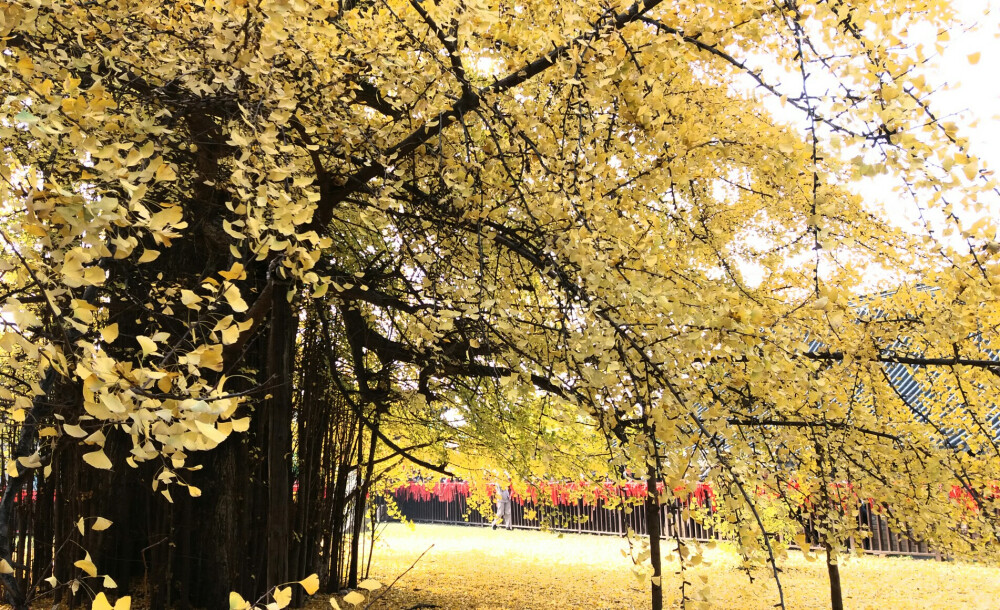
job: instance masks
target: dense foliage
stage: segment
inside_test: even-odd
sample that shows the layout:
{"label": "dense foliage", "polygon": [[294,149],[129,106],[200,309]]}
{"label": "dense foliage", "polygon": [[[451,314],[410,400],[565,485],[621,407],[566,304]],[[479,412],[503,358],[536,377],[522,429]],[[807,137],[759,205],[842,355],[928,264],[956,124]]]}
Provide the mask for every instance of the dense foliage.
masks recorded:
{"label": "dense foliage", "polygon": [[[57,509],[38,517],[36,561],[2,577],[8,598],[17,609],[43,577],[74,589],[94,563],[129,589],[146,576],[152,606],[222,604],[231,588],[249,600],[317,571],[327,589],[358,584],[359,556],[338,560],[345,541],[362,533],[362,511],[347,506],[368,494],[378,471],[403,459],[442,473],[450,461],[473,471],[492,463],[526,475],[575,472],[647,480],[653,507],[657,480],[684,497],[702,479],[711,482],[747,563],[776,562],[757,489],[785,499],[787,518],[807,500],[824,536],[832,579],[847,537],[860,533],[849,503],[834,488],[891,508],[898,526],[952,554],[995,555],[999,531],[992,485],[1000,476],[995,407],[997,324],[995,184],[952,125],[937,119],[920,68],[926,53],[906,32],[921,23],[946,33],[953,27],[947,2],[788,0],[770,3],[438,0],[68,1],[0,1],[4,96],[0,110],[4,215],[3,360],[9,418],[21,424],[11,441],[0,513],[0,554],[15,567],[10,520],[19,492],[35,484]],[[115,521],[86,562],[48,564],[78,518],[101,515]],[[914,225],[903,225],[860,195],[859,180],[883,175]],[[902,367],[927,390],[917,401],[893,383],[890,367]],[[659,535],[651,543],[653,604],[660,600]],[[940,493],[956,484],[968,491],[973,507]]]}

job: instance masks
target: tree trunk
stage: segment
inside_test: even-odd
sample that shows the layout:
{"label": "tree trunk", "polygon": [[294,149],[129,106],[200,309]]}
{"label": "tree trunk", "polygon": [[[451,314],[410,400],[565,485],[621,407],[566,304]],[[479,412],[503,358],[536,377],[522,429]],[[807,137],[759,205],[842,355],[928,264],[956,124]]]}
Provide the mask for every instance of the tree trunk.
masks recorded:
{"label": "tree trunk", "polygon": [[831,606],[832,610],[844,610],[843,602],[839,566],[832,555],[832,550],[830,545],[826,543],[826,560],[830,585],[831,601]]}
{"label": "tree trunk", "polygon": [[[374,458],[376,449],[377,437],[375,431],[379,424],[377,417],[372,423],[373,429],[370,435],[367,460],[363,462],[364,457],[360,450],[358,467],[359,477],[359,484],[357,490],[357,499],[355,503],[353,530],[351,545],[350,582],[352,588],[357,586],[360,569],[360,544],[362,537],[362,530],[366,515],[367,501],[374,469]],[[365,471],[362,478],[361,472],[362,464],[364,464]]]}
{"label": "tree trunk", "polygon": [[344,578],[346,574],[343,550],[346,525],[346,515],[348,504],[347,499],[347,486],[350,475],[349,471],[350,467],[348,459],[344,459],[337,467],[337,473],[331,501],[331,517],[332,525],[330,529],[332,542],[330,551],[332,564],[330,572],[330,577],[326,585],[326,589],[331,591],[339,589],[345,582]]}
{"label": "tree trunk", "polygon": [[255,568],[255,557],[250,545],[261,536],[251,529],[251,517],[260,511],[254,506],[249,481],[247,439],[234,435],[204,457],[204,468],[195,482],[203,491],[203,497],[192,499],[194,511],[199,515],[192,523],[191,539],[196,545],[187,561],[196,563],[191,574],[190,594],[192,606],[209,608],[227,605],[229,591],[236,591],[248,598],[259,591],[253,575],[260,573]]}
{"label": "tree trunk", "polygon": [[[359,418],[357,423],[358,429],[356,483],[355,488],[352,492],[355,496],[353,508],[351,527],[350,554],[348,568],[347,586],[352,589],[356,588],[358,583],[358,545],[360,534],[363,505],[362,473],[361,468],[364,461],[364,422]],[[371,440],[374,441],[374,433],[371,433]]]}
{"label": "tree trunk", "polygon": [[645,514],[647,533],[649,540],[651,566],[653,570],[651,585],[651,610],[662,610],[663,606],[661,553],[660,542],[661,533],[660,520],[660,509],[659,496],[657,488],[657,475],[655,466],[647,465],[647,491],[645,499]]}
{"label": "tree trunk", "polygon": [[[48,368],[40,384],[43,393],[34,399],[32,406],[20,428],[17,442],[10,460],[33,455],[38,439],[38,428],[51,411],[52,397],[48,395],[54,388],[57,376],[54,369]],[[20,467],[17,475],[8,477],[6,486],[0,499],[0,558],[7,560],[12,558],[13,545],[10,526],[13,522],[17,500],[26,483],[34,480],[34,470]],[[16,610],[28,610],[24,591],[13,574],[2,574],[0,580],[3,585],[8,603]]]}
{"label": "tree trunk", "polygon": [[[268,513],[266,589],[295,579],[289,572],[289,560],[291,549],[291,512],[292,506],[290,473],[292,454],[291,429],[292,414],[294,350],[296,327],[296,317],[286,297],[288,283],[276,283],[272,298],[270,331],[268,345],[267,371],[271,397],[265,405],[265,416],[268,422],[267,467],[268,495]],[[279,269],[273,269],[270,273],[278,273]]]}

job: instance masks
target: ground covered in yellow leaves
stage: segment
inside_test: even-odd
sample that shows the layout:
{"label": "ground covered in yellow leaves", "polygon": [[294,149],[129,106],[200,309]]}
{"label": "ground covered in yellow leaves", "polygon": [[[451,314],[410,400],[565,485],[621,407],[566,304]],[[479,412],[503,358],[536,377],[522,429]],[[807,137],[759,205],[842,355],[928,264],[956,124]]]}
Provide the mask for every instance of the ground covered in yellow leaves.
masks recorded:
{"label": "ground covered in yellow leaves", "polygon": [[[375,551],[371,577],[387,585],[409,568],[422,552],[430,550],[388,590],[369,594],[369,599],[384,593],[371,607],[377,609],[427,608],[492,610],[497,609],[637,609],[649,607],[647,581],[637,579],[632,562],[621,553],[627,546],[622,538],[523,531],[493,531],[488,528],[418,524],[412,527],[390,523],[382,533],[382,541]],[[841,567],[846,608],[890,610],[939,608],[997,610],[1000,606],[1000,569],[974,565],[899,558],[848,558]],[[706,550],[707,565],[689,569],[687,580],[707,589],[710,609],[763,609],[773,607],[777,600],[775,584],[762,570],[751,584],[745,573],[737,570],[738,556],[723,549]],[[825,565],[820,561],[808,562],[795,552],[782,566],[787,607],[791,610],[829,607]],[[677,564],[668,562],[664,582],[668,607],[676,607],[679,598]]]}

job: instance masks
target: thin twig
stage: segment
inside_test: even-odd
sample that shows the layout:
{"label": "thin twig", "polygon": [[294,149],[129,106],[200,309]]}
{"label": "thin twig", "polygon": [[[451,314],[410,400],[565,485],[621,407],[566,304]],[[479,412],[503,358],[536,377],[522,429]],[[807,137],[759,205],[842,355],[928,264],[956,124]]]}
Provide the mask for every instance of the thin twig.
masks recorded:
{"label": "thin twig", "polygon": [[387,586],[383,589],[365,605],[363,610],[367,610],[372,607],[372,605],[386,593],[404,576],[411,570],[413,569],[423,556],[433,548],[434,544],[431,544],[425,551],[420,554],[417,558],[405,571],[400,574]]}

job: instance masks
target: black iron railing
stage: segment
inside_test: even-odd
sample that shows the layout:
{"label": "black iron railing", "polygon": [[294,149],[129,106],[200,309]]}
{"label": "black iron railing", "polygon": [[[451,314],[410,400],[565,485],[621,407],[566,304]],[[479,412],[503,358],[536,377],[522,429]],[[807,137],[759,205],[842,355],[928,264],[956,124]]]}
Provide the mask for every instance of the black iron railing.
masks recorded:
{"label": "black iron railing", "polygon": [[[554,531],[623,536],[630,530],[639,535],[646,535],[645,507],[641,504],[626,506],[606,506],[601,499],[586,502],[582,499],[556,505],[536,504],[529,500],[512,502],[512,527],[520,529],[540,529],[544,527]],[[871,536],[858,540],[850,539],[849,544],[851,549],[874,555],[897,555],[941,559],[941,555],[911,536],[891,530],[886,517],[863,506],[859,514],[860,525],[871,532]],[[469,503],[465,496],[456,493],[450,500],[432,496],[428,498],[397,497],[396,502],[402,515],[413,522],[488,526],[492,521]],[[680,500],[675,500],[663,505],[660,515],[661,537],[666,538],[678,538],[705,541],[723,539],[719,533],[692,517]],[[805,520],[802,527],[810,545],[821,546],[821,540],[811,521]]]}

